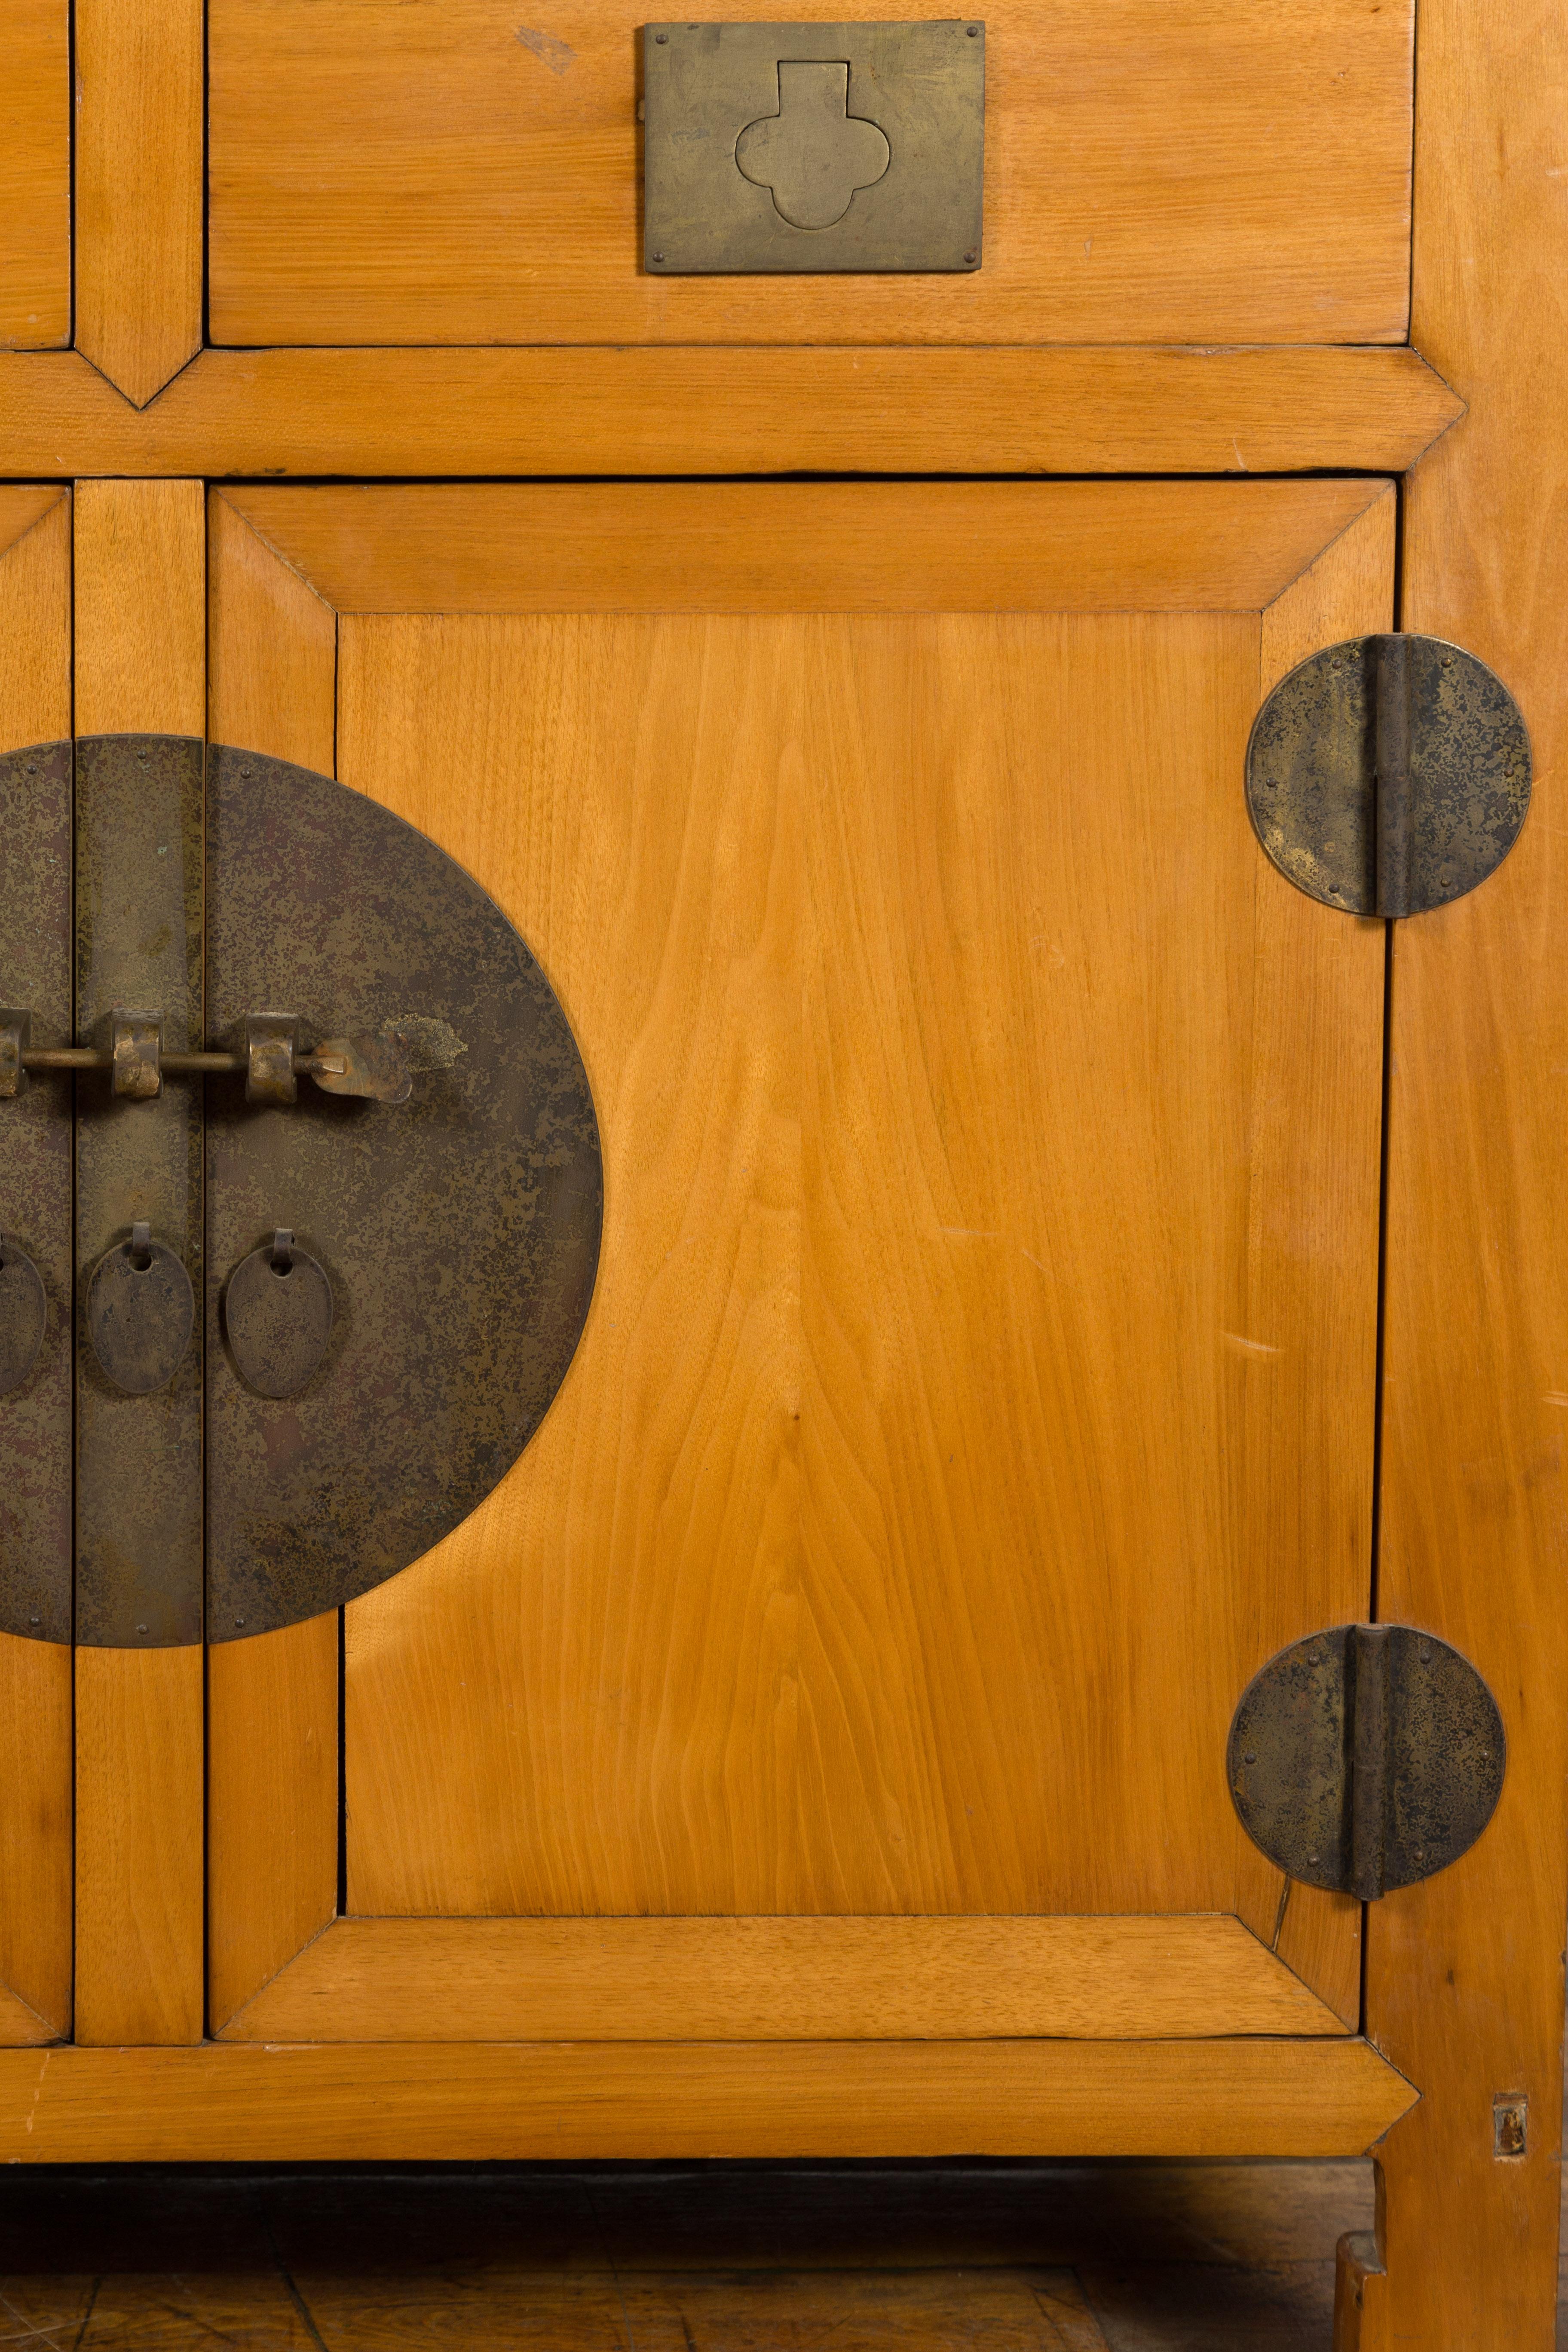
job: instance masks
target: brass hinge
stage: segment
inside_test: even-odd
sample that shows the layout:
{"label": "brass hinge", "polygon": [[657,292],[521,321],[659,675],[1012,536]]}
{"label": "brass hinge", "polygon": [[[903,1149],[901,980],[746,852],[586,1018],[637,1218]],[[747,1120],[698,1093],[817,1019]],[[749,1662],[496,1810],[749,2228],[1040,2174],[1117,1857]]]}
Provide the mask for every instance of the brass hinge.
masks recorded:
{"label": "brass hinge", "polygon": [[1288,674],[1266,698],[1253,727],[1247,760],[1247,793],[1254,827],[1268,856],[1287,878],[1319,901],[1361,915],[1404,918],[1444,905],[1473,889],[1500,866],[1522,827],[1531,795],[1531,753],[1522,718],[1508,688],[1485,664],[1456,646],[1416,635],[1381,634],[1347,641],[1316,653]]}
{"label": "brass hinge", "polygon": [[1405,1625],[1352,1624],[1329,1629],[1279,1652],[1252,1680],[1236,1709],[1228,1741],[1228,1778],[1237,1813],[1255,1843],[1291,1877],[1370,1900],[1433,1874],[1462,1856],[1487,1826],[1500,1795],[1506,1763],[1505,1735],[1497,1704],[1482,1677],[1461,1654],[1434,1636]]}

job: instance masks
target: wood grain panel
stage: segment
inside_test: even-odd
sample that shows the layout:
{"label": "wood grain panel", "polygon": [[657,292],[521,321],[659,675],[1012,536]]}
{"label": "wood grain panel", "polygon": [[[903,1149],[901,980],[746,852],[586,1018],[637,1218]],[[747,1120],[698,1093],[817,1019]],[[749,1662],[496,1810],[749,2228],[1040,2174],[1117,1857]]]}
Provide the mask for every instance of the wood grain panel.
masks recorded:
{"label": "wood grain panel", "polygon": [[13,749],[68,737],[71,731],[71,499],[53,485],[0,487],[0,640],[7,648],[0,674],[0,745]]}
{"label": "wood grain panel", "polygon": [[339,1616],[335,1611],[295,1626],[211,1649],[209,1665],[208,2011],[216,2032],[336,1914],[338,1872],[338,1722]]}
{"label": "wood grain panel", "polygon": [[0,2051],[0,2158],[23,2161],[422,2160],[816,2155],[1361,2155],[1413,2101],[1413,2089],[1361,2040],[1332,2037],[1153,2042],[995,2042],[942,2043],[273,2046],[223,2042],[189,2049]]}
{"label": "wood grain panel", "polygon": [[[43,2042],[69,2032],[71,2002],[72,1801],[71,1658],[68,1647],[0,1634],[0,2043]],[[71,500],[55,488],[0,487],[0,746],[9,748],[63,739],[71,732]]]}
{"label": "wood grain panel", "polygon": [[208,499],[208,730],[210,740],[304,765],[328,776],[334,772],[336,649],[336,621],[331,609],[262,541],[227,498],[215,490]]}
{"label": "wood grain panel", "polygon": [[[76,1662],[77,1847],[76,1852],[77,2037],[86,2044],[198,2041],[204,2016],[204,1675],[199,1648],[137,1652],[81,1648]],[[202,736],[205,699],[205,538],[202,485],[194,481],[83,481],[75,497],[77,731],[156,730]]]}
{"label": "wood grain panel", "polygon": [[83,480],[75,499],[76,730],[80,735],[111,731],[161,731],[199,737],[205,731],[205,534],[202,484],[195,481]]}
{"label": "wood grain panel", "polygon": [[[1279,1883],[1236,1831],[1216,1764],[1236,1692],[1273,1647],[1366,1605],[1382,962],[1380,934],[1300,903],[1258,856],[1237,782],[1262,660],[1258,618],[1173,614],[344,619],[341,625],[342,773],[442,840],[519,919],[563,994],[584,1049],[609,1151],[606,1245],[590,1330],[558,1403],[513,1478],[447,1545],[349,1612],[350,1907],[377,1913],[1232,1909],[1273,1934]],[[1330,529],[1379,509],[1344,555],[1353,580],[1388,527],[1383,487],[1319,508]],[[1262,487],[1231,489],[1235,544],[1273,514]],[[1180,537],[1186,492],[1166,491],[1167,536]]]}
{"label": "wood grain panel", "polygon": [[0,430],[13,467],[24,473],[405,476],[759,474],[798,472],[1266,473],[1342,467],[1399,472],[1459,415],[1461,404],[1415,352],[1405,348],[1194,349],[1097,346],[1069,348],[203,351],[144,412],[133,409],[77,353],[0,360]]}
{"label": "wood grain panel", "polygon": [[6,10],[5,81],[0,143],[0,344],[28,350],[66,344],[70,338],[70,129],[68,0],[11,0]]}
{"label": "wood grain panel", "polygon": [[184,365],[203,341],[204,9],[201,0],[74,0],[77,346],[127,400],[141,408]]}
{"label": "wood grain panel", "polygon": [[622,484],[574,488],[525,485],[237,488],[228,495],[237,512],[340,613],[910,613],[1256,610],[1269,604],[1388,488],[1381,481],[1316,481],[1257,483],[1240,499],[1227,483],[728,485],[721,496],[700,484]]}
{"label": "wood grain panel", "polygon": [[72,1675],[68,1647],[0,1634],[0,2042],[47,2042],[70,2032],[72,1981]]}
{"label": "wood grain panel", "polygon": [[1342,2031],[1338,2019],[1232,1916],[1164,1917],[479,1920],[340,1920],[236,2018],[228,2035],[253,2041],[645,2041],[673,2037],[731,2041],[895,2040],[1050,2036],[1136,2040],[1255,2033],[1322,2035]]}
{"label": "wood grain panel", "polygon": [[77,1650],[76,2040],[86,2045],[200,2042],[203,2030],[203,1653],[194,1646],[141,1653],[89,1648]]}
{"label": "wood grain panel", "polygon": [[[211,37],[211,333],[216,343],[1289,341],[1402,341],[1408,311],[1411,1],[1305,0],[1285,11],[1220,0],[1195,10],[1136,0],[1110,12],[1089,0],[997,0],[987,15],[985,266],[973,276],[647,278],[639,269],[637,10],[601,0],[551,17],[548,59],[493,0],[447,0],[437,10],[381,0],[212,0]],[[832,19],[837,0],[805,0],[804,17]]]}
{"label": "wood grain panel", "polygon": [[[1473,1851],[1451,1869],[1373,1907],[1368,1926],[1368,2027],[1396,2062],[1419,2071],[1424,2104],[1385,2149],[1384,2269],[1361,2280],[1363,2352],[1410,2343],[1465,2345],[1472,2352],[1547,2352],[1554,2338],[1563,1999],[1563,1926],[1568,1897],[1568,1638],[1561,1577],[1568,1534],[1563,1454],[1568,1393],[1568,1261],[1562,1236],[1563,1140],[1568,1119],[1568,864],[1563,853],[1568,697],[1562,651],[1568,552],[1557,519],[1568,481],[1568,417],[1549,390],[1568,369],[1568,326],[1558,290],[1568,249],[1562,191],[1568,167],[1568,22],[1545,0],[1517,7],[1434,0],[1422,9],[1416,332],[1474,403],[1461,432],[1409,485],[1404,625],[1458,640],[1497,668],[1520,699],[1536,750],[1535,801],[1518,847],[1476,894],[1395,931],[1388,1223],[1384,1487],[1379,1616],[1428,1627],[1465,1651],[1487,1678],[1506,1720],[1510,1769],[1498,1816]],[[1529,2098],[1528,2152],[1500,2160],[1492,2140],[1494,2099]]]}

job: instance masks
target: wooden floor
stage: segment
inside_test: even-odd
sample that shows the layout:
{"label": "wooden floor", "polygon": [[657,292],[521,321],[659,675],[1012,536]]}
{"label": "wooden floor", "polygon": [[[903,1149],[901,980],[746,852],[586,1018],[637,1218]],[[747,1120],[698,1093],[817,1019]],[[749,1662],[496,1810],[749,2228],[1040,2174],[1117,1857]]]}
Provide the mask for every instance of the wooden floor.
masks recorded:
{"label": "wooden floor", "polygon": [[416,2347],[582,2352],[1329,2352],[1335,2240],[1343,2230],[1371,2226],[1371,2177],[1365,2163],[831,2166],[408,2168],[368,2171],[184,2168],[10,2172],[0,2193],[0,2350],[171,2352],[227,2347],[252,2352],[413,2352]]}

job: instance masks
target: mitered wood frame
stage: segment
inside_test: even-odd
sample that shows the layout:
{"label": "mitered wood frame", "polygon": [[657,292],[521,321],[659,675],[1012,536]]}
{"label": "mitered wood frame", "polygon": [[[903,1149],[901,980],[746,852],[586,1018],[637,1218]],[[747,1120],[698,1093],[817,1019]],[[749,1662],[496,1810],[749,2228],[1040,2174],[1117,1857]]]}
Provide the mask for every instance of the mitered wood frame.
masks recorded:
{"label": "mitered wood frame", "polygon": [[1361,2039],[1251,2038],[1221,2041],[701,2043],[266,2046],[212,2042],[194,2049],[0,2051],[0,2158],[27,2162],[472,2159],[921,2155],[1362,2155],[1413,2103],[1414,2089]]}
{"label": "mitered wood frame", "polygon": [[1267,473],[1342,468],[1402,471],[1462,413],[1462,405],[1417,352],[1403,346],[1204,349],[1131,345],[1016,346],[923,350],[890,347],[204,351],[142,410],[129,404],[79,352],[0,353],[0,441],[15,471],[45,478],[92,473],[395,477],[862,473]]}
{"label": "mitered wood frame", "polygon": [[672,2037],[733,2041],[1201,2038],[1219,2033],[1342,2035],[1345,2024],[1233,1915],[1173,1915],[1123,1916],[922,1916],[335,1919],[230,2022],[226,2038],[264,2042],[393,2041],[653,2041]]}
{"label": "mitered wood frame", "polygon": [[[1185,491],[1182,560],[1154,549],[1162,492],[1138,484],[1051,490],[1053,520],[1016,579],[974,570],[972,551],[992,516],[986,488],[951,485],[920,492],[765,488],[731,491],[731,552],[689,493],[527,488],[278,490],[258,487],[214,491],[210,500],[211,733],[331,772],[339,612],[735,604],[754,598],[897,610],[989,597],[1074,609],[1135,601],[1152,610],[1206,603],[1258,611],[1261,688],[1316,645],[1387,621],[1394,504],[1385,484],[1322,481],[1249,488],[1247,530],[1237,532],[1226,489]],[[215,1653],[210,1678],[211,2030],[251,2038],[478,2033],[452,1998],[455,1923],[331,1921],[335,1909],[337,1651],[334,1619]],[[1282,1909],[1279,1877],[1261,1874],[1252,1925],[1348,2028],[1359,2020],[1359,1910],[1342,1899],[1296,1887]],[[480,2011],[521,2033],[537,1982],[537,1921],[472,1922],[473,1964],[489,1989]],[[1237,2011],[1223,1979],[1211,1976],[1188,2017],[1188,2030],[1233,2031]],[[894,577],[876,560],[878,498],[901,509],[901,561]],[[575,2011],[575,2031],[603,2031],[603,2009],[587,2000]],[[731,2020],[763,1981],[754,1971],[728,1996]],[[775,551],[768,580],[752,578],[759,533]],[[826,530],[836,556],[830,575],[812,571]],[[559,1979],[549,2013],[569,2027]],[[1139,2032],[1135,2004],[1115,2030]],[[706,524],[686,550],[687,519]]]}
{"label": "mitered wood frame", "polygon": [[[129,8],[117,0],[75,0],[76,345],[124,399],[139,408],[153,398],[201,344],[204,305],[205,0],[142,0]],[[79,473],[100,469],[85,455],[77,457]]]}

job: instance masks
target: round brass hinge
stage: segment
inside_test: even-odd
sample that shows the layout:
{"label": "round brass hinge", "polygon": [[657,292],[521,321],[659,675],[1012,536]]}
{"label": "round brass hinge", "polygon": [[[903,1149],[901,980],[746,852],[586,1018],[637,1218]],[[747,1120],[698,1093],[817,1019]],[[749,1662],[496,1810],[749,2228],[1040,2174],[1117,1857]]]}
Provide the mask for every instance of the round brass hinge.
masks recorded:
{"label": "round brass hinge", "polygon": [[1320,901],[1362,916],[1405,917],[1436,908],[1468,893],[1498,869],[1520,834],[1530,802],[1532,756],[1522,716],[1505,685],[1482,661],[1458,646],[1426,636],[1385,633],[1324,647],[1293,668],[1270,692],[1254,722],[1247,757],[1247,794],[1253,824],[1266,854],[1289,881]]}
{"label": "round brass hinge", "polygon": [[1480,1674],[1459,1652],[1433,1635],[1405,1625],[1351,1624],[1327,1629],[1280,1651],[1253,1677],[1236,1709],[1226,1750],[1229,1785],[1238,1815],[1253,1842],[1291,1878],[1370,1900],[1432,1875],[1463,1855],[1486,1829],[1501,1794],[1507,1750],[1500,1710]]}

